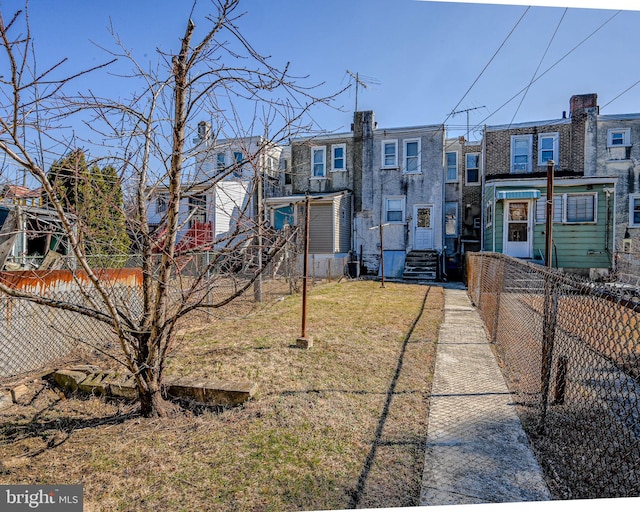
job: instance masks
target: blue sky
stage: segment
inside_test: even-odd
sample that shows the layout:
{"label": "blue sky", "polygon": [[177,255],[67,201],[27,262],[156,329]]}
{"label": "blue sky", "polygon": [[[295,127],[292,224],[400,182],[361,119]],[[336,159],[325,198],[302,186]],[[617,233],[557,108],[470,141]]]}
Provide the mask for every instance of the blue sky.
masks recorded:
{"label": "blue sky", "polygon": [[[358,92],[358,109],[374,111],[380,127],[396,127],[445,123],[455,135],[465,132],[466,113],[450,116],[451,111],[469,109],[470,124],[503,124],[560,118],[569,108],[570,95],[597,92],[602,114],[640,112],[640,71],[636,60],[640,46],[640,12],[577,8],[459,3],[406,0],[325,0],[318,2],[298,0],[247,0],[240,3],[240,11],[248,11],[239,23],[241,31],[260,53],[270,55],[275,66],[290,62],[294,74],[309,75],[309,81],[326,83],[320,90],[329,93],[349,84],[348,70],[359,75],[368,87]],[[112,48],[108,27],[110,17],[123,42],[143,61],[155,61],[155,49],[176,50],[193,2],[184,0],[85,1],[71,0],[30,0],[30,16],[41,69],[62,57],[70,57],[64,68],[71,72],[105,61],[106,55],[90,41]],[[348,131],[356,101],[353,86],[337,103],[344,111],[326,109],[315,112],[315,119],[325,130]],[[95,79],[77,84],[126,96],[127,91],[109,89],[109,80]],[[0,1],[5,18],[24,3],[18,0]],[[198,0],[194,20],[210,5],[206,0]],[[523,94],[537,69],[539,75],[556,64]]]}

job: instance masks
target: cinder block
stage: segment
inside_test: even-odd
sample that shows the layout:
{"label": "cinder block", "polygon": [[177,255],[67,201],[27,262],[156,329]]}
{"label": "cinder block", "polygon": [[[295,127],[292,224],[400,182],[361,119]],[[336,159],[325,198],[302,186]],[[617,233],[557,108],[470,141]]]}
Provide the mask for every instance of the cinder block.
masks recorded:
{"label": "cinder block", "polygon": [[1,393],[0,391],[0,409],[6,408],[12,405],[12,398],[10,393],[2,391]]}
{"label": "cinder block", "polygon": [[65,389],[69,390],[73,392],[77,390],[80,384],[87,376],[86,374],[80,371],[66,370],[59,370],[54,373],[54,380],[57,385]]}
{"label": "cinder block", "polygon": [[257,389],[257,384],[249,382],[215,381],[208,381],[203,379],[191,378],[182,378],[165,383],[165,388],[168,394],[175,397],[189,399],[203,404],[210,405],[233,406],[238,405],[246,401],[254,395]]}
{"label": "cinder block", "polygon": [[121,397],[129,399],[133,399],[137,398],[138,394],[135,379],[133,375],[128,373],[120,374],[114,373],[116,374],[108,374],[103,381],[103,384],[106,388],[111,396]]}
{"label": "cinder block", "polygon": [[17,403],[20,398],[28,394],[29,392],[29,387],[25,384],[21,384],[11,388],[10,392],[11,394],[11,398],[14,403]]}
{"label": "cinder block", "polygon": [[79,383],[78,388],[80,390],[89,393],[94,394],[107,395],[107,389],[104,380],[109,374],[101,372],[99,373],[93,373],[89,375],[83,380]]}

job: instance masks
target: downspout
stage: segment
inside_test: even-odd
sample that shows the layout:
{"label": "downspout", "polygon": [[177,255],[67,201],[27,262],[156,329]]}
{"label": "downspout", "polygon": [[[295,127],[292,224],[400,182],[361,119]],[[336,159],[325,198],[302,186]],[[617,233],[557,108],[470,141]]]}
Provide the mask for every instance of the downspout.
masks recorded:
{"label": "downspout", "polygon": [[482,158],[481,182],[480,184],[481,188],[480,223],[481,227],[480,236],[481,245],[480,243],[481,251],[486,251],[485,242],[485,229],[486,225],[485,214],[485,188],[486,178],[485,174],[486,162],[486,123],[483,127],[482,144],[482,150],[481,148]]}

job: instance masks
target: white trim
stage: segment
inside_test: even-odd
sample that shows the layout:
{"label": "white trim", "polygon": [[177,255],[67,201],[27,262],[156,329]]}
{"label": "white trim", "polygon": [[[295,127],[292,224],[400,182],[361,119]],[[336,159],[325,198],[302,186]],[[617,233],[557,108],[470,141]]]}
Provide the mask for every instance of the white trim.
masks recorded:
{"label": "white trim", "polygon": [[[396,224],[401,224],[405,223],[406,215],[406,196],[385,196],[383,205],[384,209],[383,216],[385,223]],[[395,209],[393,210],[389,210],[388,205],[388,201],[400,201],[401,220],[388,220],[388,211],[400,211]]]}
{"label": "white trim", "polygon": [[[419,174],[422,172],[421,167],[421,138],[413,138],[409,139],[403,139],[403,173],[408,174]],[[413,171],[408,171],[407,168],[408,157],[407,152],[407,145],[413,143],[417,143],[417,153],[415,157],[417,161],[416,162],[416,169]]]}
{"label": "white trim", "polygon": [[[523,135],[511,135],[510,154],[510,173],[528,173],[532,172],[532,146],[533,134],[525,134]],[[524,165],[521,163],[517,164],[514,162],[515,156],[515,146],[517,141],[520,140],[525,141],[528,145],[526,168],[516,167],[516,165],[520,166]],[[521,157],[525,155],[517,155]]]}
{"label": "white trim", "polygon": [[[327,175],[326,146],[312,146],[310,149],[311,160],[310,179],[325,179]],[[322,162],[323,169],[322,174],[315,175],[315,167],[314,156],[317,151],[322,153]]]}
{"label": "white trim", "polygon": [[[465,186],[481,186],[481,173],[480,169],[481,161],[481,152],[468,152],[470,153],[465,153],[464,157],[465,175]],[[477,167],[467,167],[467,157],[477,155]],[[471,170],[477,170],[477,181],[468,181],[468,171]]]}
{"label": "white trim", "polygon": [[[622,128],[618,129],[612,128],[607,130],[607,148],[626,147],[631,146],[631,128]],[[613,143],[613,134],[618,134],[622,135],[622,143],[618,144]]]}
{"label": "white trim", "polygon": [[[537,165],[546,167],[548,160],[553,160],[557,165],[559,162],[559,132],[549,132],[547,133],[542,133],[538,134],[538,150]],[[543,155],[543,151],[548,151],[548,149],[542,149],[542,139],[552,139],[552,158],[544,160]]]}
{"label": "white trim", "polygon": [[[640,201],[640,193],[636,193],[634,194],[629,194],[629,208],[628,212],[629,216],[628,223],[629,227],[640,227],[640,222],[636,223],[634,221],[634,200],[637,199]],[[640,202],[639,205],[640,207]]]}
{"label": "white trim", "polygon": [[[398,169],[398,139],[387,139],[381,141],[381,169]],[[385,151],[386,145],[394,145],[394,162],[391,164],[386,164],[386,156]]]}
{"label": "white trim", "polygon": [[[445,183],[457,183],[459,180],[459,155],[458,151],[446,151],[444,155]],[[449,178],[449,170],[448,155],[453,153],[455,156],[455,178]]]}
{"label": "white trim", "polygon": [[[347,147],[345,143],[340,144],[331,144],[331,172],[347,172],[347,156],[346,158],[347,151]],[[343,167],[336,169],[335,164],[336,159],[335,156],[335,150],[340,148],[343,150],[342,157]]]}
{"label": "white trim", "polygon": [[[577,192],[575,193],[567,193],[563,194],[563,224],[597,224],[598,220],[597,218],[598,202],[598,192]],[[569,221],[567,214],[569,198],[580,196],[589,196],[593,197],[593,220]]]}

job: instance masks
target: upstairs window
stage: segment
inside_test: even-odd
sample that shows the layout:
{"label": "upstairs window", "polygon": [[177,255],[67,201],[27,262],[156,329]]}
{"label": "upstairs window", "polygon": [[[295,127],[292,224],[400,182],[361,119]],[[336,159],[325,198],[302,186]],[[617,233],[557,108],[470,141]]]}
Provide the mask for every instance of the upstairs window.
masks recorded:
{"label": "upstairs window", "polygon": [[555,132],[556,133],[544,133],[538,135],[538,166],[547,166],[548,161],[552,160],[557,164],[559,161],[559,133]]}
{"label": "upstairs window", "polygon": [[404,142],[405,158],[405,166],[404,173],[421,173],[420,150],[420,139],[412,139]]}
{"label": "upstairs window", "polygon": [[479,184],[480,180],[479,168],[480,160],[480,153],[469,153],[465,155],[466,181],[467,184]]}
{"label": "upstairs window", "polygon": [[164,195],[159,195],[156,199],[156,212],[159,214],[164,213],[167,211],[168,205],[168,200],[166,196]]}
{"label": "upstairs window", "polygon": [[216,154],[216,161],[217,169],[220,171],[224,170],[226,166],[225,153],[221,152]]}
{"label": "upstairs window", "polygon": [[630,195],[629,200],[629,212],[630,226],[636,227],[640,227],[640,195],[634,194],[635,195]]}
{"label": "upstairs window", "polygon": [[326,175],[326,148],[323,146],[315,146],[311,148],[312,175],[312,178],[324,178]]}
{"label": "upstairs window", "polygon": [[445,154],[446,172],[446,181],[451,182],[456,182],[458,179],[458,171],[457,156],[457,152],[448,152]]}
{"label": "upstairs window", "polygon": [[622,147],[631,145],[631,128],[625,129],[608,129],[607,146],[610,147]]}
{"label": "upstairs window", "polygon": [[332,171],[346,171],[346,144],[340,144],[338,145],[332,145]]}
{"label": "upstairs window", "polygon": [[515,135],[511,137],[511,173],[531,172],[532,170],[531,166],[532,154],[532,135]]}
{"label": "upstairs window", "polygon": [[397,140],[387,140],[382,142],[382,168],[398,168],[398,150],[397,152],[398,145]]}

